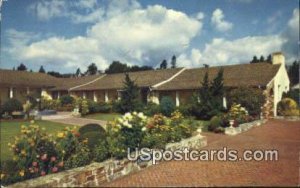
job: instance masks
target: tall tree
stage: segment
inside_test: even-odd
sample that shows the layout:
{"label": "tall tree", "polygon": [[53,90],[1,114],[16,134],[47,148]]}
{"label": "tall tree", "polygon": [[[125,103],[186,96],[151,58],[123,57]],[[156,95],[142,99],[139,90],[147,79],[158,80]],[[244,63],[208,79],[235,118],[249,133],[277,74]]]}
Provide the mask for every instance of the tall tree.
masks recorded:
{"label": "tall tree", "polygon": [[223,69],[221,68],[218,73],[216,77],[215,77],[211,83],[210,90],[210,92],[212,96],[212,100],[211,102],[213,106],[213,109],[216,110],[221,111],[223,108],[223,102],[224,90],[223,83],[224,85],[223,73]]}
{"label": "tall tree", "polygon": [[300,61],[296,62],[298,61],[294,61],[292,65],[288,67],[288,73],[290,81],[291,86],[292,86],[299,83],[299,63]]}
{"label": "tall tree", "polygon": [[171,64],[171,68],[176,68],[176,56],[174,54],[172,57]]}
{"label": "tall tree", "polygon": [[260,63],[264,62],[265,60],[263,55],[262,54],[259,60]]}
{"label": "tall tree", "polygon": [[266,61],[268,63],[272,63],[272,58],[271,54],[269,54]]}
{"label": "tall tree", "polygon": [[86,73],[88,75],[93,75],[97,74],[98,70],[98,69],[95,63],[91,63],[88,67]]}
{"label": "tall tree", "polygon": [[140,103],[139,100],[139,89],[138,87],[133,80],[131,80],[128,73],[125,73],[124,87],[121,93],[120,106],[122,112],[131,112],[137,110],[137,107],[138,109]]}
{"label": "tall tree", "polygon": [[45,73],[46,72],[44,68],[43,67],[42,65],[39,70],[40,73]]}
{"label": "tall tree", "polygon": [[253,56],[253,58],[251,62],[249,63],[258,63],[258,59],[257,56]]}
{"label": "tall tree", "polygon": [[81,72],[80,68],[79,67],[76,71],[75,75],[76,77],[80,77],[82,73]]}
{"label": "tall tree", "polygon": [[160,69],[167,69],[167,61],[165,59],[161,62],[160,67]]}
{"label": "tall tree", "polygon": [[128,72],[130,68],[126,65],[128,64],[124,64],[118,61],[114,61],[109,65],[108,69],[105,70],[105,73],[121,73]]}
{"label": "tall tree", "polygon": [[200,89],[200,99],[201,103],[203,101],[208,101],[210,98],[210,94],[211,96],[210,90],[208,76],[208,71],[207,71],[204,76],[203,79],[202,84],[201,82],[202,86]]}
{"label": "tall tree", "polygon": [[17,68],[18,71],[26,71],[27,69],[27,68],[22,62]]}

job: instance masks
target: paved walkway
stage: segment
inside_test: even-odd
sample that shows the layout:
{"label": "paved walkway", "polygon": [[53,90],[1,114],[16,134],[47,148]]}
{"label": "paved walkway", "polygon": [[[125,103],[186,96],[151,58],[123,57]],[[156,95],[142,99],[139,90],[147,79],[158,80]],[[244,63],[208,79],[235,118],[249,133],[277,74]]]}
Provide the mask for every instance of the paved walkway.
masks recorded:
{"label": "paved walkway", "polygon": [[236,149],[240,153],[247,149],[258,149],[263,150],[270,149],[274,149],[278,150],[279,156],[279,161],[247,161],[226,162],[220,161],[177,161],[163,162],[158,165],[155,165],[134,174],[129,175],[106,184],[104,186],[130,187],[151,186],[295,186],[300,184],[300,121],[295,122],[280,120],[271,120],[261,127],[257,127],[239,135],[233,136],[219,135],[207,133],[208,141],[208,146],[203,149],[221,149],[226,146],[231,149]]}
{"label": "paved walkway", "polygon": [[95,123],[100,125],[104,127],[105,129],[106,125],[106,121],[101,120],[89,119],[85,118],[81,118],[73,117],[70,112],[58,112],[58,113],[54,115],[50,115],[42,116],[42,120],[45,120],[54,122],[67,124],[81,126],[91,123]]}

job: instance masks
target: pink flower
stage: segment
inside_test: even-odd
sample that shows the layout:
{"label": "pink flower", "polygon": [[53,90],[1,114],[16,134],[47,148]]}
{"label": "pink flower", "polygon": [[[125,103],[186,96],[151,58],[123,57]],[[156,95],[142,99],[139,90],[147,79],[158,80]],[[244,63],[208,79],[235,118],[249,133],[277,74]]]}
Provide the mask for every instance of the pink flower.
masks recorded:
{"label": "pink flower", "polygon": [[63,167],[64,166],[64,162],[62,161],[58,163],[59,168],[60,167]]}
{"label": "pink flower", "polygon": [[58,169],[56,166],[52,168],[52,172],[55,173],[59,170]]}
{"label": "pink flower", "polygon": [[36,173],[40,170],[38,168],[34,168],[34,172]]}
{"label": "pink flower", "polygon": [[37,162],[32,162],[32,166],[36,167],[38,164]]}
{"label": "pink flower", "polygon": [[41,172],[41,176],[43,176],[47,174],[45,173],[47,172],[43,171]]}
{"label": "pink flower", "polygon": [[47,154],[43,154],[45,155],[42,155],[41,160],[46,161],[47,159]]}
{"label": "pink flower", "polygon": [[51,162],[52,162],[56,161],[56,157],[52,156],[51,158]]}

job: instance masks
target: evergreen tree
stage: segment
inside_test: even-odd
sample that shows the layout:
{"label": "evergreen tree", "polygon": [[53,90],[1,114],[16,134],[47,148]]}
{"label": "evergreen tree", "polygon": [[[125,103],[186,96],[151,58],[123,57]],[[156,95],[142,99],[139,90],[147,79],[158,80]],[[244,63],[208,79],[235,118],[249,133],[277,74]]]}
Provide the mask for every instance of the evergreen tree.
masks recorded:
{"label": "evergreen tree", "polygon": [[223,101],[224,89],[223,85],[224,81],[223,76],[223,69],[221,68],[218,73],[217,75],[212,82],[210,88],[211,93],[212,97],[212,101],[211,102],[213,106],[213,109],[217,111],[221,111],[223,108]]}
{"label": "evergreen tree", "polygon": [[133,80],[131,80],[128,73],[125,73],[125,75],[124,86],[121,94],[120,107],[121,112],[125,113],[126,112],[130,112],[134,111],[138,109],[140,104],[139,99],[139,89],[138,87]]}
{"label": "evergreen tree", "polygon": [[93,75],[97,74],[98,70],[98,69],[95,63],[91,63],[88,67],[86,73],[88,75]]}
{"label": "evergreen tree", "polygon": [[44,68],[43,67],[42,65],[39,70],[39,73],[45,73],[46,72]]}
{"label": "evergreen tree", "polygon": [[171,61],[171,68],[176,68],[176,56],[174,54]]}
{"label": "evergreen tree", "polygon": [[288,74],[290,81],[291,86],[292,86],[299,83],[299,63],[300,61],[296,62],[298,61],[294,61],[292,65],[288,67]]}
{"label": "evergreen tree", "polygon": [[271,54],[269,54],[266,61],[268,63],[272,63],[272,58]]}
{"label": "evergreen tree", "polygon": [[259,61],[261,63],[265,61],[264,56],[262,54]]}
{"label": "evergreen tree", "polygon": [[203,80],[201,84],[202,84],[202,87],[200,89],[200,102],[204,101],[208,101],[210,98],[210,92],[209,83],[208,76],[208,72],[206,72],[204,76]]}
{"label": "evergreen tree", "polygon": [[167,61],[164,59],[160,65],[160,69],[167,69]]}
{"label": "evergreen tree", "polygon": [[27,69],[27,68],[22,62],[17,68],[18,71],[26,71]]}
{"label": "evergreen tree", "polygon": [[251,62],[249,63],[258,63],[258,59],[257,56],[253,56],[253,58]]}
{"label": "evergreen tree", "polygon": [[80,68],[79,67],[76,71],[75,75],[76,77],[80,77],[82,73],[81,72]]}
{"label": "evergreen tree", "polygon": [[105,73],[123,73],[129,71],[129,66],[128,68],[127,64],[119,62],[120,61],[114,61],[109,65],[108,69],[105,70]]}

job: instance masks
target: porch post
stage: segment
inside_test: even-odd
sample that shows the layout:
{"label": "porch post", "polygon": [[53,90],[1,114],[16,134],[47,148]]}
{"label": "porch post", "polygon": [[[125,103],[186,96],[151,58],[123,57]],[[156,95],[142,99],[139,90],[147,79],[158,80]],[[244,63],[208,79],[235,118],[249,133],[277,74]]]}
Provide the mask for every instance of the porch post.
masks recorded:
{"label": "porch post", "polygon": [[86,99],[86,93],[87,92],[83,91],[83,99]]}
{"label": "porch post", "polygon": [[180,104],[179,96],[179,92],[177,90],[176,93],[176,106],[179,106]]}
{"label": "porch post", "polygon": [[108,100],[108,93],[109,92],[105,91],[105,102],[108,102],[109,98]]}
{"label": "porch post", "polygon": [[9,98],[13,98],[13,89],[14,88],[10,87]]}
{"label": "porch post", "polygon": [[60,99],[60,91],[58,91],[57,99]]}
{"label": "porch post", "polygon": [[97,98],[96,91],[94,91],[93,94],[94,102],[97,102]]}
{"label": "porch post", "polygon": [[[26,89],[27,96],[30,94],[30,90],[28,86]],[[30,102],[28,98],[28,96],[27,98],[27,102]]]}
{"label": "porch post", "polygon": [[226,110],[227,108],[227,102],[226,97],[223,97],[223,106]]}

